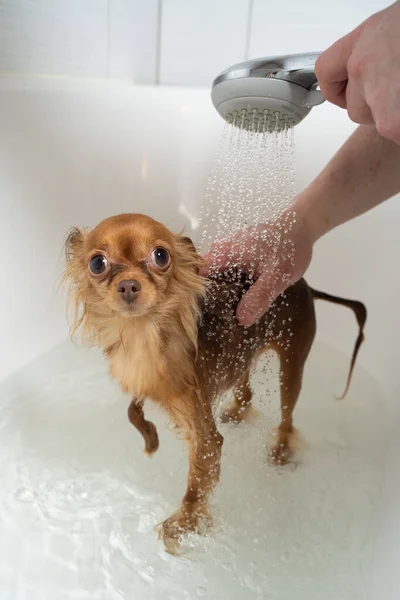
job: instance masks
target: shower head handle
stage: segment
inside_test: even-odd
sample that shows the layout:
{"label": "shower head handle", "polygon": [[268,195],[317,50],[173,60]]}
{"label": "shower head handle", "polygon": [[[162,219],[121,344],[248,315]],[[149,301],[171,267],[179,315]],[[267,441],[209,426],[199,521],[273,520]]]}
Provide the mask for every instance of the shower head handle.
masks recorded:
{"label": "shower head handle", "polygon": [[253,77],[278,79],[300,85],[306,89],[310,89],[317,84],[317,79],[315,73],[315,65],[316,61],[321,54],[317,52],[296,54],[268,57],[253,59],[233,65],[220,73],[213,83],[213,87],[224,81],[232,79]]}
{"label": "shower head handle", "polygon": [[321,92],[317,89],[310,89],[304,99],[304,106],[311,108],[318,105],[323,103],[325,100]]}

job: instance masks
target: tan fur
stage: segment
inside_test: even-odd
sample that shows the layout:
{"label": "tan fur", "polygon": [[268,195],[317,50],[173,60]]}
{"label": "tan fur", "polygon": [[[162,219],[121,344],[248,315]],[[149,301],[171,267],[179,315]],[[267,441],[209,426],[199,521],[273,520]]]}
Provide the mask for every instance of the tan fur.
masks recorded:
{"label": "tan fur", "polygon": [[[190,240],[172,233],[161,224],[144,215],[124,214],[107,219],[91,231],[74,229],[67,239],[65,281],[69,284],[73,310],[72,335],[80,329],[85,343],[102,347],[109,362],[111,374],[132,398],[128,413],[130,421],[143,435],[146,453],[150,455],[158,449],[158,438],[155,426],[144,418],[143,405],[145,398],[150,397],[168,412],[175,426],[183,432],[189,444],[189,464],[188,485],[180,509],[160,526],[160,533],[169,552],[175,552],[180,536],[187,531],[198,531],[201,525],[210,521],[208,505],[209,496],[219,479],[222,438],[216,427],[213,411],[215,399],[226,390],[234,388],[235,402],[224,415],[225,419],[238,423],[250,413],[252,393],[249,382],[250,367],[259,354],[270,348],[275,349],[281,358],[281,389],[282,419],[272,457],[279,465],[287,462],[290,452],[290,440],[293,433],[292,414],[300,391],[303,368],[315,335],[314,293],[302,279],[280,297],[257,325],[246,329],[238,325],[234,315],[235,308],[243,292],[251,282],[222,276],[208,282],[198,274],[202,262]],[[118,291],[119,282],[134,280],[142,287],[129,306]],[[107,269],[102,275],[93,275],[89,269],[89,260],[99,253],[107,260]],[[152,249],[160,246],[169,252],[170,262],[165,268],[159,268],[152,259]],[[291,330],[283,325],[289,322]]]}

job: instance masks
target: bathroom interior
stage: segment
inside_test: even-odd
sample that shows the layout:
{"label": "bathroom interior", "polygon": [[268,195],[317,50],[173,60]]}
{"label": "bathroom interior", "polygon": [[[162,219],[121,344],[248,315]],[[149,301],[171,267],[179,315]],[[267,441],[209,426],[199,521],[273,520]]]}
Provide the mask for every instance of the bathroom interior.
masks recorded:
{"label": "bathroom interior", "polygon": [[[161,449],[150,461],[143,453],[142,442],[126,418],[128,400],[109,376],[101,351],[76,346],[70,340],[65,291],[60,283],[64,264],[63,244],[71,226],[92,227],[108,216],[124,212],[144,213],[197,240],[208,183],[225,125],[211,102],[211,85],[216,76],[230,65],[258,57],[320,51],[389,3],[378,0],[280,2],[265,0],[4,0],[0,1],[0,236],[3,282],[0,298],[0,475],[0,600],[126,600],[191,600],[195,598],[257,600],[398,600],[400,591],[400,465],[399,352],[396,333],[400,330],[398,256],[400,209],[397,197],[335,230],[319,241],[305,279],[314,287],[340,296],[361,299],[368,307],[368,322],[349,394],[342,403],[334,398],[343,388],[356,332],[353,314],[339,307],[317,303],[317,340],[310,357],[296,414],[299,437],[298,462],[279,469],[267,462],[269,438],[278,416],[277,367],[272,356],[266,368],[256,368],[253,385],[258,401],[258,419],[239,427],[224,425],[223,477],[212,501],[216,524],[210,536],[189,536],[179,557],[167,554],[153,530],[183,496],[187,466],[184,445],[155,407],[150,413],[160,432]],[[299,192],[311,182],[355,128],[345,112],[327,102],[314,108],[295,128],[295,188]]]}

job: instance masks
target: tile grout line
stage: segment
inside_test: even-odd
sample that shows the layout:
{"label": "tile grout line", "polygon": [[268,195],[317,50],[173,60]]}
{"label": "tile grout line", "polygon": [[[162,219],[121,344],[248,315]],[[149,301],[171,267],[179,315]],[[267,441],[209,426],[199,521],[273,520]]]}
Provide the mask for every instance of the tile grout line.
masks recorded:
{"label": "tile grout line", "polygon": [[106,36],[106,49],[107,55],[106,74],[107,78],[110,78],[110,45],[111,47],[110,38],[111,33],[110,30],[110,1],[112,0],[107,0],[106,5],[106,17],[107,21]]}
{"label": "tile grout line", "polygon": [[161,81],[161,47],[162,43],[161,39],[162,35],[162,0],[158,0],[157,21],[156,25],[157,29],[156,40],[156,50],[155,73],[155,82],[154,80],[155,85],[160,85]]}
{"label": "tile grout line", "polygon": [[254,9],[254,0],[249,0],[248,16],[247,20],[246,33],[245,43],[244,60],[248,60],[249,56],[250,45],[250,41],[252,29],[252,24]]}

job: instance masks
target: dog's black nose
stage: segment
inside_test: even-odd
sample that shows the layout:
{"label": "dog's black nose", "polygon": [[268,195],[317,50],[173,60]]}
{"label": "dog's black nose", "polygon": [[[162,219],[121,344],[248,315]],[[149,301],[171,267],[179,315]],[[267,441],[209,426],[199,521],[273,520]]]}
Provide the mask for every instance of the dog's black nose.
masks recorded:
{"label": "dog's black nose", "polygon": [[121,296],[124,301],[129,304],[133,302],[137,296],[141,289],[141,285],[139,281],[135,280],[124,280],[119,283],[117,287],[117,291]]}

